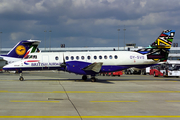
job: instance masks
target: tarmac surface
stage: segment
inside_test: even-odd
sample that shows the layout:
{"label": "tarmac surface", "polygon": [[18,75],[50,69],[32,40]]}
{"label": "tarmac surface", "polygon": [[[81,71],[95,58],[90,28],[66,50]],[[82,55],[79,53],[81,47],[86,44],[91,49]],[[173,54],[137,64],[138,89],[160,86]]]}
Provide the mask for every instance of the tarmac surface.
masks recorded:
{"label": "tarmac surface", "polygon": [[5,73],[0,73],[0,119],[5,120],[52,120],[121,120],[180,120],[180,78],[170,77],[155,77],[148,75],[122,75],[121,77],[99,76],[97,82],[91,82],[89,78],[87,81],[80,80],[82,76],[64,72],[52,71],[38,71],[34,72],[24,72],[23,74],[25,81],[19,81],[19,74]]}

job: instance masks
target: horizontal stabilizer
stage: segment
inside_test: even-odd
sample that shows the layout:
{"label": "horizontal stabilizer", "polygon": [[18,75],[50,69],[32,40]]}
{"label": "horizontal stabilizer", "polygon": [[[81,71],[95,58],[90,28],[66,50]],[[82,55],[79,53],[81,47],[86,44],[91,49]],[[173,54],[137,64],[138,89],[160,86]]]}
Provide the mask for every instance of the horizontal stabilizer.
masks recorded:
{"label": "horizontal stabilizer", "polygon": [[102,62],[97,62],[99,63],[93,63],[84,68],[83,69],[83,70],[88,71],[93,71],[97,73],[100,71],[103,64]]}

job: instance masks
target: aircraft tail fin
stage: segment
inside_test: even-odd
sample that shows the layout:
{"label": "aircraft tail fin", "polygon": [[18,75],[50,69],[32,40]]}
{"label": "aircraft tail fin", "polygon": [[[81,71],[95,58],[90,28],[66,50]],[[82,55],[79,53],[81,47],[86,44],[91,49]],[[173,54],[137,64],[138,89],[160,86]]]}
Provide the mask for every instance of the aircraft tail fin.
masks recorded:
{"label": "aircraft tail fin", "polygon": [[151,44],[151,47],[154,48],[166,48],[170,49],[172,44],[175,33],[175,30],[164,30],[156,40],[155,42]]}
{"label": "aircraft tail fin", "polygon": [[164,30],[156,40],[156,41],[149,46],[149,47],[142,49],[137,50],[136,52],[138,52],[142,54],[146,54],[148,59],[154,59],[152,60],[162,62],[167,61],[169,53],[173,40],[175,34],[175,30]]}
{"label": "aircraft tail fin", "polygon": [[38,48],[37,47],[41,41],[37,40],[28,40],[24,41],[21,41],[16,44],[7,54],[8,55],[1,55],[3,56],[12,57],[19,58],[23,58],[26,54],[29,49],[32,48],[31,52],[36,52],[34,51]]}

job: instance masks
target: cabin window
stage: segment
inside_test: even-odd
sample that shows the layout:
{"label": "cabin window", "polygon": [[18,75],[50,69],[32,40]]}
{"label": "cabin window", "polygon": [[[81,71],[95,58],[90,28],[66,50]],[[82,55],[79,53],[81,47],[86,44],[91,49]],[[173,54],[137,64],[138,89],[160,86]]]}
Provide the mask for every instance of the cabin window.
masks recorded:
{"label": "cabin window", "polygon": [[102,56],[99,56],[99,59],[102,59]]}
{"label": "cabin window", "polygon": [[76,59],[79,60],[79,56],[76,56]]}
{"label": "cabin window", "polygon": [[75,57],[71,56],[71,60],[74,60],[74,58]]}
{"label": "cabin window", "polygon": [[97,59],[97,56],[94,56],[94,59]]}
{"label": "cabin window", "polygon": [[58,60],[59,59],[57,55],[55,58],[55,60]]}
{"label": "cabin window", "polygon": [[89,56],[87,56],[87,59],[90,60],[92,58]]}
{"label": "cabin window", "polygon": [[119,57],[116,55],[113,57],[116,59]]}
{"label": "cabin window", "polygon": [[66,60],[69,60],[69,58],[70,57],[66,56]]}
{"label": "cabin window", "polygon": [[107,56],[105,54],[104,59],[107,59]]}
{"label": "cabin window", "polygon": [[112,55],[111,56],[110,54],[109,59],[112,59]]}
{"label": "cabin window", "polygon": [[84,60],[84,56],[81,56],[81,59]]}

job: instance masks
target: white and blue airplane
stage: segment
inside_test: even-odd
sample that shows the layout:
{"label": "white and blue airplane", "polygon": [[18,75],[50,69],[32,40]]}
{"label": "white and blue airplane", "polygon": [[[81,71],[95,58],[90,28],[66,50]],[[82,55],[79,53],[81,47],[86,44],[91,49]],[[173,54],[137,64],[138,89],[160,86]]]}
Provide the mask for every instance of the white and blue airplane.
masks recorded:
{"label": "white and blue airplane", "polygon": [[118,71],[133,67],[138,68],[143,68],[155,65],[159,62],[163,62],[167,60],[168,56],[171,46],[175,33],[175,30],[164,30],[156,40],[156,41],[149,46],[149,47],[141,49],[134,51],[110,51],[82,52],[52,52],[36,53],[32,53],[27,56],[26,59],[4,66],[3,69],[11,71],[12,70],[17,70],[20,72],[20,76],[19,80],[23,81],[24,79],[22,75],[22,71],[37,70],[60,70],[82,75],[82,79],[85,80],[87,79],[87,75],[91,75],[91,80],[92,82],[96,81],[95,75],[99,73],[110,72]]}
{"label": "white and blue airplane", "polygon": [[2,67],[5,66],[7,64],[9,64],[20,60],[27,56],[30,53],[35,52],[38,46],[41,41],[37,40],[24,40],[19,42],[5,55],[0,55],[0,68],[4,68]]}

